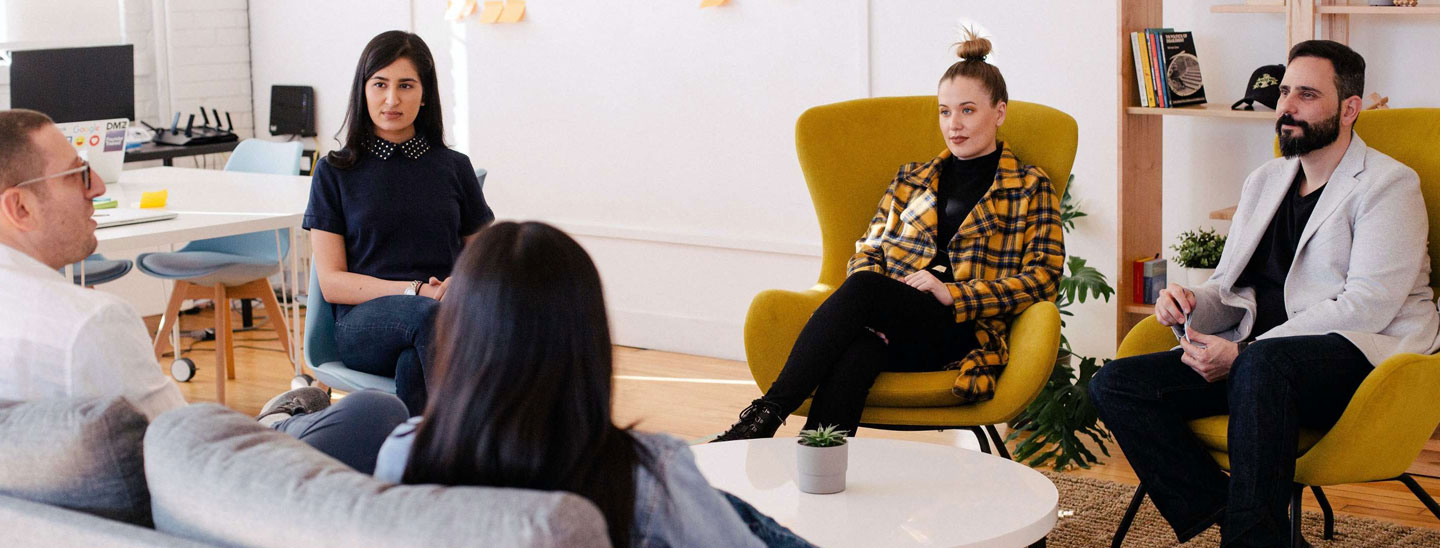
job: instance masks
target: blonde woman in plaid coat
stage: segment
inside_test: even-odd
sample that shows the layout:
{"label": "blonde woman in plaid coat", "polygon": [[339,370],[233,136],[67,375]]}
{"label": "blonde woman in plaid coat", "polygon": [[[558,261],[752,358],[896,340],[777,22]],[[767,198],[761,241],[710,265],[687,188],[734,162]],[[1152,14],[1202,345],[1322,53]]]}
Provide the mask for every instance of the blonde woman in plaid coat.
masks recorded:
{"label": "blonde woman in plaid coat", "polygon": [[870,387],[882,371],[927,371],[957,369],[961,372],[952,390],[959,404],[992,399],[996,380],[1008,359],[1006,336],[1009,320],[1033,303],[1054,298],[1062,271],[1064,250],[1058,198],[1043,170],[1023,164],[996,135],[1004,119],[1008,97],[1002,75],[984,60],[990,49],[990,41],[972,36],[959,47],[960,61],[951,66],[938,85],[938,114],[947,149],[930,162],[904,165],[890,185],[848,265],[848,278],[812,315],[798,338],[778,378],[765,395],[741,412],[739,421],[714,441],[768,437],[809,397],[814,396],[805,428],[834,424],[854,434]]}

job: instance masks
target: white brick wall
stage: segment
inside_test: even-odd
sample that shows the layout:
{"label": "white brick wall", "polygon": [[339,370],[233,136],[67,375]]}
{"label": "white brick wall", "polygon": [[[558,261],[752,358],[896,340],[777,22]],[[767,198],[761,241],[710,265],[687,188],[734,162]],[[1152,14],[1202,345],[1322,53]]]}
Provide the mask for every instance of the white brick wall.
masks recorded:
{"label": "white brick wall", "polygon": [[[200,107],[220,110],[222,118],[228,110],[241,139],[254,135],[250,58],[248,0],[161,0],[169,10],[166,16],[167,61],[170,109],[182,113],[182,123],[189,113],[197,113]],[[171,113],[165,113],[161,121],[168,125]]]}

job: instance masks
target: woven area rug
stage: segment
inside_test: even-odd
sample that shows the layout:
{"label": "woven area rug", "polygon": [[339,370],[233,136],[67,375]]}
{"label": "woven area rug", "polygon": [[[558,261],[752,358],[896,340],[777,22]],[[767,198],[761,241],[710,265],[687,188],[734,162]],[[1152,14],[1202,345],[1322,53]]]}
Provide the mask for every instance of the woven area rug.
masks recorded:
{"label": "woven area rug", "polygon": [[[1068,511],[1074,513],[1060,519],[1046,541],[1051,548],[1088,547],[1108,548],[1114,532],[1134,492],[1134,486],[1101,480],[1046,473],[1059,490],[1061,514]],[[1371,519],[1336,514],[1335,540],[1322,540],[1323,520],[1321,512],[1306,510],[1302,527],[1306,539],[1314,548],[1365,547],[1440,547],[1440,530],[1403,526]],[[1174,534],[1147,498],[1123,543],[1125,548],[1153,548],[1177,546]],[[1211,547],[1219,545],[1219,528],[1214,527],[1181,547]]]}

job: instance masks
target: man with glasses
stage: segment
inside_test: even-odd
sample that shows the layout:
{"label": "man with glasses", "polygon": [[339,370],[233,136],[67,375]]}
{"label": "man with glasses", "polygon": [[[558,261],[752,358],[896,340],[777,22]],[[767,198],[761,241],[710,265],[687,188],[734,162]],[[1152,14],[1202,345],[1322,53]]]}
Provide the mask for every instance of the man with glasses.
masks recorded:
{"label": "man with glasses", "polygon": [[[38,112],[20,109],[0,111],[0,400],[24,401],[50,398],[122,396],[148,418],[186,404],[178,388],[160,372],[143,320],[129,304],[114,295],[73,285],[57,270],[86,258],[97,248],[92,200],[106,192],[105,184],[47,116]],[[265,406],[263,422],[292,435],[362,472],[371,473],[380,444],[393,428],[409,418],[405,405],[392,395],[371,391],[355,393],[331,406],[325,392],[309,387],[283,394]]]}

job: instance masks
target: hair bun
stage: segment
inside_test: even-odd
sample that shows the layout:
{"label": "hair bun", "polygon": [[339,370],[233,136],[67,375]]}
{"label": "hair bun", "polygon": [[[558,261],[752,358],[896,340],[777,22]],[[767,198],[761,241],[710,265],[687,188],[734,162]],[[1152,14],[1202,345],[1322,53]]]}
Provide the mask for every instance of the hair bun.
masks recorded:
{"label": "hair bun", "polygon": [[992,50],[992,44],[990,40],[976,34],[972,28],[965,28],[963,31],[963,40],[955,44],[957,56],[965,61],[976,61],[983,62]]}

